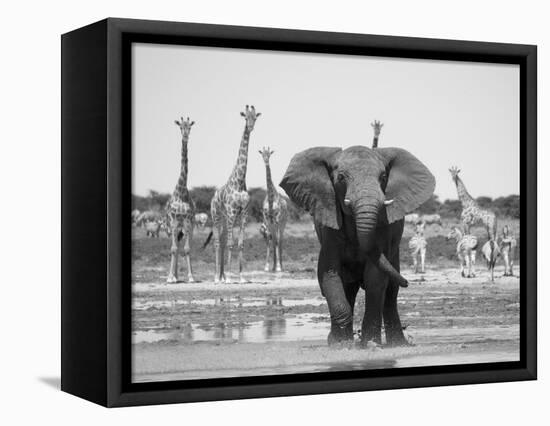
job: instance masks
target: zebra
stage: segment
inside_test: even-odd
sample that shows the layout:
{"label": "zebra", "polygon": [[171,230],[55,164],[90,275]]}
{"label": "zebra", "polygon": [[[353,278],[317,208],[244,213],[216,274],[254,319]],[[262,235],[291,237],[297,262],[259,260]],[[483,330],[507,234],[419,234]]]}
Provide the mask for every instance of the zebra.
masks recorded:
{"label": "zebra", "polygon": [[195,225],[200,228],[203,229],[204,229],[208,220],[208,214],[206,213],[196,213],[195,216]]}
{"label": "zebra", "polygon": [[515,252],[517,246],[517,242],[515,238],[511,232],[509,226],[505,225],[502,231],[502,235],[500,241],[502,254],[505,265],[505,269],[504,276],[513,276],[513,267]]}
{"label": "zebra", "polygon": [[[464,234],[458,227],[453,227],[447,236],[447,240],[454,238],[457,243],[456,249],[460,264],[460,272],[462,277],[466,277],[468,278],[475,277],[475,273],[474,266],[475,268],[476,250],[478,245],[478,241],[476,236],[468,234]],[[468,274],[465,273],[465,265],[468,269]]]}
{"label": "zebra", "polygon": [[427,244],[426,240],[424,236],[424,232],[425,222],[420,222],[416,224],[415,230],[415,234],[409,241],[408,246],[410,250],[411,257],[413,258],[415,273],[418,273],[418,256],[420,257],[421,273],[425,273],[425,256],[426,252]]}
{"label": "zebra", "polygon": [[405,223],[415,225],[420,221],[420,218],[418,214],[414,213],[410,214],[407,214],[404,219],[405,221]]}
{"label": "zebra", "polygon": [[496,242],[492,240],[488,240],[483,246],[481,251],[486,260],[488,268],[491,274],[491,281],[494,282],[494,269],[497,261],[501,254],[500,248]]}
{"label": "zebra", "polygon": [[152,237],[159,238],[160,228],[161,230],[161,225],[160,221],[150,221],[145,223],[145,228],[146,234],[147,236]]}
{"label": "zebra", "polygon": [[442,226],[441,216],[438,214],[425,214],[420,217],[420,221],[424,222],[427,225],[437,224],[441,226]]}

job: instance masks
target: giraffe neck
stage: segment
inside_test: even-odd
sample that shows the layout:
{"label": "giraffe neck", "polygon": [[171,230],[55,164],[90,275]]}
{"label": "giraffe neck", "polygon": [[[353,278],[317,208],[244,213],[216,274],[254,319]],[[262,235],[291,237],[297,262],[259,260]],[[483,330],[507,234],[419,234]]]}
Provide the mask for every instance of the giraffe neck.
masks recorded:
{"label": "giraffe neck", "polygon": [[372,148],[377,148],[378,146],[378,141],[379,137],[378,136],[374,136],[373,139]]}
{"label": "giraffe neck", "polygon": [[467,207],[476,205],[475,201],[468,192],[464,184],[460,178],[460,177],[456,176],[455,181],[458,196],[463,206],[463,207]]}
{"label": "giraffe neck", "polygon": [[268,163],[266,163],[266,182],[267,188],[268,210],[270,214],[270,216],[273,212],[273,205],[275,197],[276,191],[272,181],[271,172],[270,166],[268,161]]}
{"label": "giraffe neck", "polygon": [[188,164],[188,151],[187,147],[188,143],[188,137],[183,135],[182,139],[181,160],[181,168],[179,178],[175,189],[173,195],[178,198],[183,199],[185,198],[187,191]]}
{"label": "giraffe neck", "polygon": [[246,190],[246,177],[247,165],[248,151],[250,131],[245,124],[238,155],[237,162],[233,170],[229,181],[232,186],[237,188],[241,190]]}

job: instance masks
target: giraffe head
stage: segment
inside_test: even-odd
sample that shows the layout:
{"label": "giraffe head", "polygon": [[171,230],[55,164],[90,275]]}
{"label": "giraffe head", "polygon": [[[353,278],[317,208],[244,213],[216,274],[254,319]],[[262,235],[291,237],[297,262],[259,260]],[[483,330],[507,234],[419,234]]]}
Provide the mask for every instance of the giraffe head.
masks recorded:
{"label": "giraffe head", "polygon": [[452,178],[456,183],[456,181],[458,178],[458,174],[460,173],[460,169],[459,169],[455,166],[451,166],[453,167],[449,168],[449,172],[451,173]]}
{"label": "giraffe head", "polygon": [[507,238],[509,236],[510,232],[508,225],[505,225],[502,230],[502,234],[503,238]]}
{"label": "giraffe head", "polygon": [[263,147],[262,149],[258,151],[261,155],[265,164],[269,166],[269,162],[270,156],[275,152],[268,147]]}
{"label": "giraffe head", "polygon": [[189,116],[185,121],[182,116],[180,120],[181,121],[175,120],[175,124],[179,127],[183,137],[188,137],[190,133],[191,129],[191,128],[195,123],[194,121],[190,121]]}
{"label": "giraffe head", "polygon": [[254,128],[255,123],[257,118],[262,114],[260,113],[256,113],[255,107],[253,105],[249,107],[247,104],[246,107],[245,112],[241,112],[240,115],[245,118],[246,122],[246,128],[248,132],[251,132]]}
{"label": "giraffe head", "polygon": [[381,129],[383,127],[383,123],[382,123],[379,121],[375,120],[371,125],[373,128],[374,132],[374,136],[377,137],[380,135]]}

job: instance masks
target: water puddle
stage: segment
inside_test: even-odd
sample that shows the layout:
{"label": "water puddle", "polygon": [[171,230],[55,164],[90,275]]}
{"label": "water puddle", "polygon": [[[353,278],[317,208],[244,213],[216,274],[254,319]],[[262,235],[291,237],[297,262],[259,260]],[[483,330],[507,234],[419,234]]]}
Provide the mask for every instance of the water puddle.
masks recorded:
{"label": "water puddle", "polygon": [[299,306],[320,306],[326,303],[325,299],[322,296],[309,298],[285,298],[279,296],[275,297],[223,297],[199,299],[188,298],[169,300],[151,300],[145,301],[139,300],[135,300],[132,305],[132,309],[138,311],[152,309],[173,309],[178,307],[193,306],[215,306],[233,308],[255,307],[276,306],[290,307]]}
{"label": "water puddle", "polygon": [[290,318],[280,317],[242,324],[233,324],[226,322],[209,325],[194,323],[187,323],[179,329],[173,330],[158,330],[134,331],[132,337],[133,343],[151,343],[164,341],[182,343],[212,342],[221,343],[254,343],[298,341],[326,339],[330,328],[329,319],[317,314],[309,313]]}

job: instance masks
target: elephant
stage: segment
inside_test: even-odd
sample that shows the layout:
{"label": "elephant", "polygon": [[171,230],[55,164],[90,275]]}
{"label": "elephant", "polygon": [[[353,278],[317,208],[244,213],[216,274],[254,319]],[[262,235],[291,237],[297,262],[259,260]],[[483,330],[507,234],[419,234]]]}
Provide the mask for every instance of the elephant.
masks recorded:
{"label": "elephant", "polygon": [[382,345],[381,330],[383,320],[387,346],[409,345],[404,336],[397,308],[398,287],[407,287],[408,281],[400,275],[399,246],[403,231],[405,215],[416,209],[431,197],[435,188],[435,178],[425,165],[406,150],[399,148],[370,148],[363,146],[353,146],[346,149],[335,147],[317,147],[308,149],[297,154],[292,158],[280,185],[292,201],[312,215],[317,236],[321,246],[318,262],[317,275],[322,295],[326,298],[330,315],[331,325],[327,340],[329,345],[340,344],[349,344],[353,342],[353,314],[356,296],[360,287],[366,291],[365,315],[362,321],[360,347],[370,347],[373,343]]}

